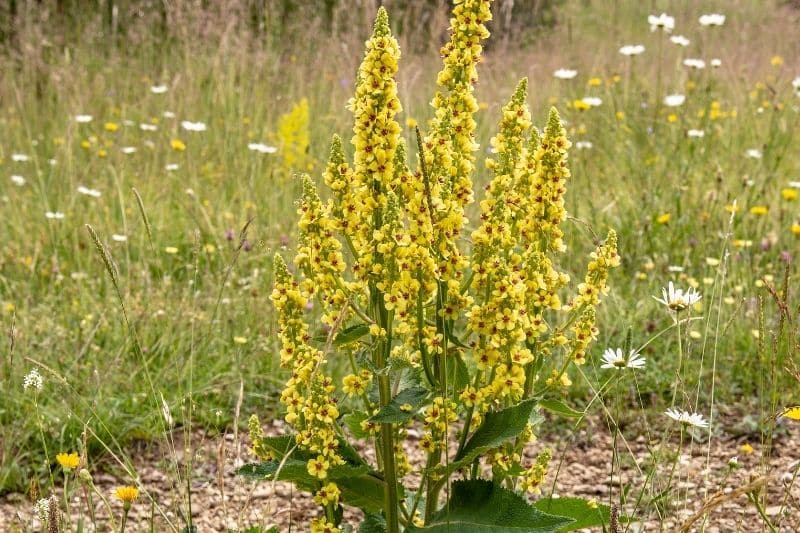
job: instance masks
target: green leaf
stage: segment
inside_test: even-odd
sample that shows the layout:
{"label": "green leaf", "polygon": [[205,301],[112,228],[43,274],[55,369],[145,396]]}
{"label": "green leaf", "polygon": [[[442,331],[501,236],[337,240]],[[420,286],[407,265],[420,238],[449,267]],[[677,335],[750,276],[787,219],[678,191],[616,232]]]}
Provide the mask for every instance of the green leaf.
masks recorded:
{"label": "green leaf", "polygon": [[548,498],[539,500],[534,503],[534,507],[544,512],[572,518],[575,521],[563,527],[558,531],[563,532],[586,528],[602,527],[609,524],[610,520],[610,506],[599,504],[595,507],[589,506],[588,502],[580,498],[566,497],[561,498]]}
{"label": "green leaf", "polygon": [[535,399],[529,399],[511,407],[502,410],[487,413],[482,424],[469,439],[461,452],[455,457],[456,461],[471,455],[476,451],[481,452],[500,445],[522,432],[527,424],[535,403]]}
{"label": "green leaf", "polygon": [[[350,464],[344,464],[331,467],[328,471],[328,479],[336,482],[342,492],[342,500],[352,506],[360,508],[367,512],[380,512],[383,506],[384,481],[372,474],[366,465],[355,466]],[[254,464],[245,465],[237,470],[236,473],[252,479],[289,481],[295,484],[299,489],[313,492],[321,481],[307,472],[307,462],[295,459],[288,459],[282,464],[278,461],[270,461]]]}
{"label": "green leaf", "polygon": [[355,438],[361,439],[369,437],[369,433],[361,428],[361,422],[365,421],[368,417],[365,412],[353,412],[343,416],[343,421]]}
{"label": "green leaf", "polygon": [[364,475],[355,477],[345,477],[334,479],[341,492],[341,497],[344,502],[353,507],[359,508],[366,513],[372,513],[377,514],[382,512],[384,507],[384,502],[385,482],[374,475]]}
{"label": "green leaf", "polygon": [[[399,423],[404,422],[412,418],[423,403],[428,394],[428,389],[421,387],[413,387],[404,390],[394,397],[391,402],[381,408],[378,413],[372,416],[369,420],[376,423]],[[410,405],[412,409],[402,409],[402,407]]]}
{"label": "green leaf", "polygon": [[410,533],[419,532],[450,533],[455,532],[466,533],[554,533],[572,522],[571,518],[544,513],[528,504],[522,497],[487,480],[474,479],[453,482],[451,500],[422,528],[410,527],[405,530]]}
{"label": "green leaf", "polygon": [[360,525],[357,533],[386,533],[386,522],[382,515],[375,514],[366,514],[364,519]]}
{"label": "green leaf", "polygon": [[272,452],[280,459],[284,457],[287,453],[292,452],[292,456],[298,455],[299,451],[297,448],[293,449],[295,445],[295,440],[293,436],[289,435],[281,435],[279,436],[262,437],[261,442],[265,448],[269,449]]}
{"label": "green leaf", "polygon": [[560,415],[571,418],[579,418],[584,415],[584,413],[573,409],[559,400],[549,399],[539,401],[539,406],[547,410]]}
{"label": "green leaf", "polygon": [[367,324],[361,323],[346,328],[340,331],[335,337],[333,341],[334,346],[342,346],[354,342],[369,333],[369,327]]}

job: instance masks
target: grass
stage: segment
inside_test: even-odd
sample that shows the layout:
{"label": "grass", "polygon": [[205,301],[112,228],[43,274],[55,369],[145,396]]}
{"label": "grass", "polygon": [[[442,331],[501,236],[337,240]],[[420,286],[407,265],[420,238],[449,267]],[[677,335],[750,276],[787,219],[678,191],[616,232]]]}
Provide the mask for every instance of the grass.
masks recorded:
{"label": "grass", "polygon": [[[0,321],[9,341],[1,367],[5,400],[0,406],[0,492],[26,490],[32,479],[46,485],[56,451],[78,449],[85,431],[91,457],[113,454],[129,464],[128,444],[134,440],[164,440],[167,432],[166,408],[179,426],[226,431],[246,412],[275,413],[280,382],[274,321],[269,303],[272,254],[293,248],[297,171],[323,169],[331,132],[349,136],[348,100],[365,30],[357,23],[345,39],[318,49],[288,35],[265,45],[225,31],[206,43],[186,32],[166,45],[146,38],[133,47],[77,41],[10,51],[0,60],[0,194]],[[739,0],[733,3],[613,3],[613,7],[567,2],[559,9],[559,24],[528,48],[490,48],[481,72],[479,142],[485,148],[518,77],[530,76],[534,123],[543,124],[550,104],[562,110],[573,143],[591,143],[591,148],[573,149],[567,242],[575,258],[562,266],[576,277],[597,236],[611,226],[619,232],[623,267],[612,275],[612,293],[600,309],[601,334],[583,374],[574,373],[569,402],[585,406],[607,374],[599,369],[600,354],[606,346],[646,346],[647,370],[602,401],[624,419],[623,406],[640,405],[655,427],[672,400],[678,349],[682,351],[679,404],[711,414],[722,404],[754,418],[767,439],[770,417],[792,401],[792,378],[784,369],[797,354],[797,310],[790,291],[797,278],[797,251],[800,240],[800,190],[788,184],[800,180],[798,97],[790,82],[800,73],[800,43],[784,38],[800,15],[789,6]],[[439,61],[432,50],[402,59],[400,90],[407,117],[424,127]],[[652,299],[670,279],[704,293],[679,346],[671,324],[670,316]],[[647,27],[646,16],[663,8],[677,17],[677,30],[693,42],[683,49]],[[288,163],[283,156],[295,144],[284,131],[293,127],[308,136],[307,155]],[[696,17],[718,9],[728,15],[723,28],[700,28]],[[723,66],[693,71],[680,64],[685,57],[720,58]],[[23,377],[37,367],[46,382],[40,394],[22,390]],[[309,101],[310,121],[293,120],[284,118],[303,97]],[[621,45],[644,43],[645,55],[628,58],[616,52]],[[108,252],[108,269],[84,225],[90,224]],[[580,111],[574,102],[588,95],[602,98],[602,106]],[[551,73],[561,67],[578,69],[575,80],[556,80]],[[677,108],[663,105],[665,95],[686,94],[686,102]],[[274,155],[247,150],[254,141],[276,146]],[[180,121],[203,121],[207,131],[186,131]],[[80,185],[101,192],[99,198],[77,192]],[[23,43],[37,43],[37,32],[23,33]],[[154,94],[151,85],[167,84],[166,93]],[[63,219],[45,218],[45,212],[63,212]],[[688,130],[704,130],[703,138],[688,137]],[[80,113],[94,117],[89,123],[74,120]],[[21,187],[9,180],[14,175],[25,178]],[[29,161],[15,161],[12,154],[27,154]]]}

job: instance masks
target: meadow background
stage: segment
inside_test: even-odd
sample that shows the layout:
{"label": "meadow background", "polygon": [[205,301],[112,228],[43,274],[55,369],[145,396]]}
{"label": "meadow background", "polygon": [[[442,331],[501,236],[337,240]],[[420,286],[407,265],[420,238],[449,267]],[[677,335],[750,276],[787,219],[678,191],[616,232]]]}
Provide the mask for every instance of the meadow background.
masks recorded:
{"label": "meadow background", "polygon": [[[51,483],[55,452],[86,446],[93,464],[129,478],[136,443],[169,441],[172,430],[232,433],[243,427],[248,413],[276,417],[281,380],[270,294],[272,254],[294,249],[297,172],[310,172],[319,183],[333,132],[349,139],[352,119],[346,107],[376,7],[375,2],[282,2],[6,2],[0,9],[0,323],[5,336],[0,365],[0,495]],[[800,6],[794,1],[498,1],[477,93],[480,146],[487,151],[503,105],[520,77],[529,76],[533,121],[541,125],[554,105],[568,124],[573,178],[567,191],[567,271],[580,277],[584,259],[609,226],[618,230],[623,266],[611,275],[611,293],[599,310],[600,336],[583,370],[564,393],[568,404],[582,410],[606,377],[599,357],[606,347],[622,346],[628,336],[647,358],[647,368],[602,396],[602,409],[631,434],[660,427],[677,378],[686,402],[721,423],[712,426],[710,438],[726,433],[746,436],[753,443],[770,441],[776,429],[775,414],[800,400],[791,370],[798,348],[797,256],[800,251],[800,39]],[[446,2],[386,2],[403,51],[398,84],[409,141],[415,123],[425,130],[448,19]],[[670,280],[704,294],[684,337],[682,369],[676,378],[677,337],[659,333],[671,326],[671,318],[653,298]],[[647,16],[665,11],[676,18],[674,34],[688,38],[684,47],[648,27]],[[85,225],[90,224],[109,251],[119,275],[115,287]],[[701,26],[697,17],[713,11],[727,15],[723,26]],[[22,385],[34,367],[44,377],[42,390]],[[624,45],[644,45],[641,56],[620,54]],[[570,80],[553,76],[558,68],[578,71]],[[681,105],[668,106],[667,95],[685,95]],[[684,65],[685,59],[704,59],[704,69]],[[476,191],[489,174],[481,168]]]}

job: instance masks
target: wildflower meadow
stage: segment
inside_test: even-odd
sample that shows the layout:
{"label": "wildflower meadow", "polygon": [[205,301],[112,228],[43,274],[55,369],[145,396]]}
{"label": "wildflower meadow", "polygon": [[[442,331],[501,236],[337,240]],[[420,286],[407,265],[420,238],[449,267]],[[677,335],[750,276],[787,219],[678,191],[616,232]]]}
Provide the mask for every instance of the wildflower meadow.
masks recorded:
{"label": "wildflower meadow", "polygon": [[800,246],[800,39],[800,4],[781,1],[622,2],[562,0],[343,1],[261,0],[152,2],[111,0],[96,2],[6,1],[0,9],[0,327],[5,334],[0,365],[0,531],[347,532],[487,532],[800,531],[800,308],[797,298]]}

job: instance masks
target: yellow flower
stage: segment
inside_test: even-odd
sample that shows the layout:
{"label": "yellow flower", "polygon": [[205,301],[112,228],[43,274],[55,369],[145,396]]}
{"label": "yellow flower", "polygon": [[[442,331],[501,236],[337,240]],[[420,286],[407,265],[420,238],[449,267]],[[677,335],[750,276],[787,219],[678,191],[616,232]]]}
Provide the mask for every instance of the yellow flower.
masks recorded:
{"label": "yellow flower", "polygon": [[410,117],[406,119],[406,126],[411,129],[414,129],[417,125],[418,123],[416,119]]}
{"label": "yellow flower", "polygon": [[754,452],[754,448],[747,442],[746,442],[741,445],[740,445],[739,449],[742,453],[747,454],[751,454]]}
{"label": "yellow flower", "polygon": [[660,215],[659,215],[656,220],[659,224],[666,224],[670,221],[671,217],[671,213],[664,213]]}
{"label": "yellow flower", "polygon": [[791,201],[797,199],[798,195],[798,190],[790,188],[786,188],[782,189],[781,194],[784,200]]}
{"label": "yellow flower", "polygon": [[173,150],[178,151],[182,151],[186,150],[186,146],[184,142],[179,139],[175,138],[170,141],[171,146]]}
{"label": "yellow flower", "polygon": [[674,123],[678,121],[678,116],[674,113],[672,113],[668,115],[667,120],[670,123]]}
{"label": "yellow flower", "polygon": [[124,487],[119,487],[115,490],[113,495],[118,499],[124,503],[129,505],[135,501],[138,498],[139,492],[138,488],[131,486],[122,486]]}
{"label": "yellow flower", "polygon": [[590,104],[581,99],[575,99],[572,104],[574,109],[575,109],[579,111],[583,111],[587,110],[591,108]]}
{"label": "yellow flower", "polygon": [[749,209],[750,213],[754,215],[760,216],[765,215],[767,214],[769,210],[768,206],[760,205],[756,206],[754,206]]}
{"label": "yellow flower", "polygon": [[175,247],[173,246],[169,246],[165,248],[165,252],[168,254],[176,254],[178,251],[179,250]]}
{"label": "yellow flower", "polygon": [[622,111],[617,111],[615,114],[616,118],[619,120],[624,120],[625,118],[625,113]]}
{"label": "yellow flower", "polygon": [[800,236],[800,224],[798,223],[796,223],[791,226],[790,231],[795,235]]}
{"label": "yellow flower", "polygon": [[770,64],[773,66],[778,67],[783,65],[784,63],[784,59],[779,55],[774,55],[770,60]]}
{"label": "yellow flower", "polygon": [[325,479],[327,475],[328,468],[330,467],[330,463],[326,460],[324,456],[320,455],[316,459],[312,459],[308,461],[307,465],[307,469],[309,474],[320,479]]}
{"label": "yellow flower", "polygon": [[119,129],[119,125],[117,123],[113,122],[106,122],[104,126],[104,130],[111,132],[115,132]]}
{"label": "yellow flower", "polygon": [[725,210],[729,213],[736,213],[740,211],[741,207],[735,204],[728,204],[725,206]]}
{"label": "yellow flower", "polygon": [[107,151],[104,149],[99,149],[97,152],[97,156],[101,158],[105,158],[107,155]]}
{"label": "yellow flower", "polygon": [[235,336],[233,339],[234,343],[239,344],[246,344],[248,341],[246,337],[239,336]]}
{"label": "yellow flower", "polygon": [[588,80],[588,85],[593,86],[598,86],[602,85],[602,79],[598,77],[593,77]]}
{"label": "yellow flower", "polygon": [[58,463],[62,466],[62,468],[69,471],[74,469],[78,466],[80,461],[78,453],[74,452],[70,453],[62,453],[57,454],[56,459]]}

